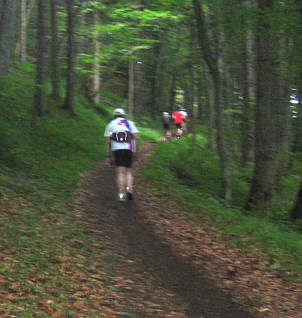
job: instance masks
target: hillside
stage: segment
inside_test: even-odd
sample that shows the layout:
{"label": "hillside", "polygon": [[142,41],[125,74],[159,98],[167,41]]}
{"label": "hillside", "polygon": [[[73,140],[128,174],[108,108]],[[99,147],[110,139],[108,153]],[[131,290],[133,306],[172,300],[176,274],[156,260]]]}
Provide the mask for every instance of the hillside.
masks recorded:
{"label": "hillside", "polygon": [[136,177],[136,198],[132,205],[123,205],[115,201],[115,183],[113,169],[102,164],[105,155],[103,132],[107,120],[106,111],[93,108],[79,92],[75,117],[56,107],[50,101],[47,117],[40,119],[36,128],[30,126],[32,94],[30,76],[23,70],[16,69],[7,82],[3,82],[0,101],[3,110],[0,123],[1,141],[0,197],[1,261],[0,274],[1,298],[0,317],[182,317],[212,318],[217,317],[281,317],[292,318],[301,316],[301,234],[270,221],[245,215],[235,207],[246,192],[244,183],[235,186],[234,207],[228,207],[217,197],[217,157],[206,149],[206,135],[201,131],[197,137],[198,147],[192,149],[191,137],[165,143],[149,143],[148,139],[159,140],[160,133],[139,123],[143,148]]}

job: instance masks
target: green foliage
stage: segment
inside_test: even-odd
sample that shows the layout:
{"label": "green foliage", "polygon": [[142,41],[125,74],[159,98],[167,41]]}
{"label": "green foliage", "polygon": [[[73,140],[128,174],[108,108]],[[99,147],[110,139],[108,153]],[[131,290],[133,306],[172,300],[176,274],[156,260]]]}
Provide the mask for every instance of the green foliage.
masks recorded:
{"label": "green foliage", "polygon": [[161,136],[160,132],[152,128],[146,127],[139,127],[139,135],[142,140],[150,140],[157,141]]}
{"label": "green foliage", "polygon": [[[78,178],[79,173],[89,167],[104,155],[104,150],[102,146],[104,142],[103,134],[105,123],[96,113],[79,105],[77,108],[77,118],[71,117],[68,114],[53,107],[48,110],[47,117],[39,120],[36,130],[30,127],[31,109],[31,90],[19,89],[17,95],[15,92],[16,87],[22,87],[27,79],[21,76],[17,78],[13,75],[6,83],[5,89],[6,95],[1,97],[0,102],[4,116],[0,119],[0,135],[3,137],[0,150],[0,161],[4,164],[14,169],[17,175],[21,174],[31,178],[37,178],[44,182],[40,187],[48,191],[57,191],[59,195],[65,195],[70,192],[79,179]],[[16,85],[11,85],[12,78]]]}
{"label": "green foliage", "polygon": [[276,223],[284,223],[292,226],[289,213],[293,206],[299,189],[299,182],[300,178],[296,175],[289,174],[291,175],[284,176],[279,178],[278,183],[273,193],[273,203],[270,216]]}
{"label": "green foliage", "polygon": [[[103,279],[103,262],[100,258],[104,253],[103,245],[84,232],[85,226],[78,223],[80,219],[66,208],[78,182],[80,173],[92,167],[105,156],[105,143],[104,132],[105,126],[112,117],[112,109],[124,104],[125,100],[107,91],[102,91],[103,103],[92,107],[81,93],[77,91],[75,116],[61,109],[52,100],[47,99],[47,115],[39,119],[35,128],[30,125],[32,113],[33,83],[31,75],[32,66],[28,64],[16,66],[7,78],[1,80],[0,103],[1,110],[0,125],[0,191],[1,207],[0,222],[1,236],[0,241],[2,261],[0,267],[0,275],[6,283],[10,293],[3,293],[1,301],[1,310],[9,315],[27,317],[49,317],[53,313],[62,317],[73,316],[73,303],[81,297],[74,296],[72,290],[79,291],[81,283],[78,278],[82,276],[92,289],[97,290],[104,296],[108,292],[98,287],[97,282]],[[139,127],[141,140],[159,138],[159,133],[148,127],[148,118],[144,118],[143,127]],[[94,279],[101,268],[99,280]],[[9,298],[12,294],[16,297],[16,302]]]}
{"label": "green foliage", "polygon": [[117,18],[122,17],[127,19],[128,20],[136,21],[138,20],[140,21],[139,26],[152,26],[152,25],[155,21],[160,22],[161,19],[177,20],[178,16],[174,15],[170,12],[166,11],[156,11],[147,9],[139,10],[135,10],[135,5],[134,8],[129,7],[127,8],[119,8],[113,11],[111,15],[113,18]]}
{"label": "green foliage", "polygon": [[[36,129],[30,126],[32,111],[33,82],[27,70],[31,69],[29,64],[25,64],[13,69],[11,75],[2,82],[2,89],[0,97],[0,102],[2,113],[0,120],[0,134],[1,138],[0,151],[0,161],[3,168],[0,171],[0,190],[2,194],[10,190],[24,192],[39,196],[44,192],[47,198],[51,195],[58,197],[65,198],[71,194],[74,188],[79,181],[79,174],[91,167],[105,156],[105,143],[104,132],[105,126],[112,117],[112,110],[124,104],[125,100],[105,90],[102,91],[103,103],[92,108],[87,105],[87,101],[79,91],[77,97],[76,116],[72,116],[67,112],[59,109],[51,100],[47,101],[48,108],[46,116],[38,120]],[[142,142],[146,139],[159,139],[160,134],[150,127],[147,118],[139,129]]]}
{"label": "green foliage", "polygon": [[[253,252],[265,250],[272,261],[272,266],[290,269],[298,273],[302,278],[302,236],[294,230],[291,230],[287,223],[275,222],[281,213],[284,216],[287,207],[284,201],[289,202],[293,200],[294,194],[297,190],[297,180],[287,177],[280,183],[283,189],[287,188],[282,201],[275,200],[274,215],[267,218],[260,218],[246,215],[241,208],[245,202],[249,189],[249,183],[251,175],[251,168],[240,169],[233,167],[232,188],[233,200],[227,204],[219,198],[219,181],[218,158],[206,148],[206,140],[203,136],[197,138],[198,144],[195,148],[191,146],[191,136],[176,142],[163,143],[157,147],[150,161],[140,176],[149,182],[168,200],[174,201],[176,205],[180,205],[187,211],[202,216],[206,215],[210,217],[214,225],[219,227],[224,234],[232,237],[233,242],[242,248]],[[282,205],[282,212],[276,212]]]}
{"label": "green foliage", "polygon": [[156,151],[155,158],[157,163],[170,171],[181,184],[189,186],[194,186],[204,193],[210,195],[214,195],[220,192],[219,175],[219,165],[217,155],[213,152],[207,149],[206,150],[205,139],[200,136],[197,138],[197,142],[201,144],[203,148],[197,147],[193,147],[184,139],[179,141],[161,145]]}
{"label": "green foliage", "polygon": [[[79,62],[77,69],[83,74],[92,74],[94,71],[92,65],[98,60],[102,66],[99,72],[107,74],[109,71],[120,72],[122,64],[125,72],[128,68],[127,64],[129,60],[137,55],[142,56],[142,52],[149,50],[153,50],[158,41],[158,34],[167,30],[183,20],[183,16],[180,10],[173,10],[173,4],[166,6],[152,1],[149,6],[143,6],[121,2],[111,4],[107,6],[100,6],[96,5],[96,1],[89,1],[84,4],[82,8],[81,13],[88,16],[93,11],[98,10],[100,19],[99,24],[91,23],[85,23],[78,27],[78,32],[83,38],[92,39],[98,38],[101,43],[106,43],[95,57],[94,50],[84,48],[78,56]],[[66,26],[60,28],[63,32]]]}

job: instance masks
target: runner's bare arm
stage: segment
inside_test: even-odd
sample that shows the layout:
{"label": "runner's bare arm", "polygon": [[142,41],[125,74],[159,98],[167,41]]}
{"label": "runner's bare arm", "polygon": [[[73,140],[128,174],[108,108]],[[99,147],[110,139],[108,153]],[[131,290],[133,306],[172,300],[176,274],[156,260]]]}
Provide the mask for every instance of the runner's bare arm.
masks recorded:
{"label": "runner's bare arm", "polygon": [[112,163],[112,159],[111,144],[111,140],[108,136],[106,139],[106,147],[107,155],[106,164],[110,164]]}
{"label": "runner's bare arm", "polygon": [[106,141],[107,157],[111,157],[111,140],[108,136],[106,139]]}

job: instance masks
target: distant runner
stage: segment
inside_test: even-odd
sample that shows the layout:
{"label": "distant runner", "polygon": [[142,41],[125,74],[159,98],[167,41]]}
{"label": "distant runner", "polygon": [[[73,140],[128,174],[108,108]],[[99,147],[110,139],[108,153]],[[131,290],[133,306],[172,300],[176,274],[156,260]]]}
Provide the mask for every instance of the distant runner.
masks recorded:
{"label": "distant runner", "polygon": [[169,113],[167,112],[163,112],[162,118],[162,122],[164,131],[164,138],[165,140],[170,138],[171,136],[170,127],[171,117]]}
{"label": "distant runner", "polygon": [[107,137],[107,157],[106,164],[115,164],[116,168],[116,174],[118,190],[118,200],[120,201],[133,200],[133,175],[131,167],[132,167],[134,153],[137,156],[138,136],[138,130],[133,121],[125,118],[125,111],[121,108],[114,109],[114,119],[107,125],[104,136]]}
{"label": "distant runner", "polygon": [[174,121],[176,128],[176,132],[175,134],[177,139],[180,139],[183,134],[183,125],[185,121],[186,117],[180,110],[178,111],[173,112],[172,117],[174,120]]}
{"label": "distant runner", "polygon": [[184,123],[182,124],[182,128],[183,132],[187,130],[187,120],[188,114],[185,108],[181,108],[179,112],[184,116],[183,119]]}

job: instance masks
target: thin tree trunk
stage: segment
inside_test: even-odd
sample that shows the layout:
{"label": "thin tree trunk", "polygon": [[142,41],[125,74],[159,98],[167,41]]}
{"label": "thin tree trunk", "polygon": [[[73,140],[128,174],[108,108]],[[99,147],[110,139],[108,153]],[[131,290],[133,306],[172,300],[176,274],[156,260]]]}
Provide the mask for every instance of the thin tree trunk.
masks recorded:
{"label": "thin tree trunk", "polygon": [[[137,116],[141,116],[142,112],[142,105],[143,107],[145,101],[144,99],[145,93],[144,72],[145,65],[144,60],[144,52],[142,51],[137,51],[137,57],[136,62],[134,66],[135,88],[134,97],[134,115]],[[167,85],[169,85],[169,82],[167,82]]]}
{"label": "thin tree trunk", "polygon": [[75,25],[74,19],[75,19],[73,7],[74,7],[74,0],[66,0],[67,16],[67,34],[68,38],[67,43],[67,66],[68,64],[67,73],[67,80],[66,95],[65,102],[62,108],[69,110],[74,115],[75,92],[75,85],[76,81],[75,76],[76,76],[75,67],[75,55],[76,57],[75,49],[76,51],[75,42],[75,33],[74,29]]}
{"label": "thin tree trunk", "polygon": [[132,58],[129,59],[129,64],[128,77],[129,75],[128,82],[128,110],[130,115],[133,115],[134,109],[134,66],[136,59]]}
{"label": "thin tree trunk", "polygon": [[58,65],[58,53],[59,49],[58,40],[57,19],[57,1],[59,0],[51,0],[50,5],[50,9],[51,31],[51,72],[52,94],[52,98],[56,101],[60,101],[60,79]]}
{"label": "thin tree trunk", "polygon": [[36,48],[37,46],[36,69],[36,75],[35,92],[33,110],[32,122],[32,126],[36,125],[37,118],[45,114],[45,93],[44,89],[45,81],[45,0],[38,0],[37,7],[38,11],[37,32],[37,41]]}
{"label": "thin tree trunk", "polygon": [[20,36],[16,44],[15,49],[15,54],[20,57],[21,62],[26,62],[27,58],[27,27],[30,15],[34,6],[34,0],[21,0],[20,21]]}
{"label": "thin tree trunk", "polygon": [[300,182],[299,190],[293,207],[290,212],[290,216],[293,220],[302,219],[302,182]]}
{"label": "thin tree trunk", "polygon": [[208,108],[207,106],[208,111],[207,118],[208,116],[209,126],[208,137],[210,149],[214,152],[215,146],[214,129],[215,125],[214,114],[214,109],[215,99],[214,95],[215,95],[213,87],[208,83],[207,82],[208,100]]}
{"label": "thin tree trunk", "polygon": [[197,111],[196,118],[200,120],[205,120],[205,110],[203,97],[207,97],[205,95],[205,88],[203,84],[202,76],[202,72],[199,70],[197,73]]}
{"label": "thin tree trunk", "polygon": [[[193,125],[194,120],[196,116],[194,107],[195,97],[195,74],[193,66],[195,59],[196,61],[194,47],[195,49],[195,33],[192,25],[190,25],[189,30],[189,57],[187,62],[188,78],[188,82],[186,92],[186,96],[185,94],[186,100],[185,105],[190,115],[191,120],[190,122],[190,126]],[[189,127],[187,128],[194,129],[194,127],[193,127]]]}
{"label": "thin tree trunk", "polygon": [[100,95],[101,78],[100,75],[100,65],[99,56],[101,45],[101,43],[99,37],[98,30],[97,32],[99,21],[99,13],[97,9],[95,9],[94,12],[94,24],[95,28],[94,43],[94,65],[93,70],[94,68],[93,77],[93,82],[94,98],[94,102],[96,103],[100,103],[101,96]]}
{"label": "thin tree trunk", "polygon": [[16,27],[15,20],[17,5],[17,0],[5,0],[2,4],[2,8],[0,24],[0,76],[3,75],[3,76],[7,75],[9,68],[11,54],[14,35]]}
{"label": "thin tree trunk", "polygon": [[[287,93],[288,91],[288,82],[285,78],[285,74],[281,70],[285,69],[285,68],[280,58],[275,60],[275,68],[278,71],[273,73],[273,84],[274,98],[273,102],[276,106],[276,110],[274,118],[275,127],[276,161],[276,178],[277,182],[281,176],[286,174],[287,170],[288,156],[290,149],[290,110]],[[276,43],[281,49],[285,49],[285,35],[281,32],[277,35],[278,39],[273,43]]]}
{"label": "thin tree trunk", "polygon": [[153,104],[153,113],[155,116],[162,110],[164,102],[163,101],[163,97],[166,93],[164,91],[166,87],[165,82],[165,65],[164,61],[166,54],[166,48],[168,39],[167,38],[167,31],[161,34],[159,40],[158,48],[156,51],[157,55],[156,60],[155,74],[154,81],[155,81],[153,95],[154,93],[153,99],[154,103]]}
{"label": "thin tree trunk", "polygon": [[170,91],[169,106],[168,104],[165,111],[172,113],[175,108],[175,104],[176,88],[176,77],[175,73],[173,73],[171,81]]}
{"label": "thin tree trunk", "polygon": [[160,81],[161,63],[160,59],[161,53],[161,42],[160,42],[155,46],[154,50],[155,62],[154,69],[154,73],[152,81],[151,98],[151,113],[152,117],[156,117],[158,113],[159,109],[158,108],[158,103],[160,91],[160,84],[159,79]]}
{"label": "thin tree trunk", "polygon": [[242,70],[242,85],[243,99],[242,120],[241,129],[242,133],[241,150],[241,164],[244,168],[249,162],[252,162],[254,158],[254,148],[253,127],[251,113],[251,102],[255,99],[254,78],[254,70],[252,58],[253,54],[253,49],[254,43],[252,35],[248,32],[244,40],[243,47]]}
{"label": "thin tree trunk", "polygon": [[27,5],[27,0],[21,0],[21,12],[20,14],[21,18],[21,22],[20,41],[20,56],[21,62],[25,63],[26,61],[26,39],[27,31],[26,33],[27,21],[27,17],[26,13]]}
{"label": "thin tree trunk", "polygon": [[229,186],[229,181],[228,160],[225,147],[224,135],[224,131],[223,114],[221,107],[221,81],[219,72],[217,59],[215,57],[210,46],[207,32],[205,28],[203,14],[200,3],[200,0],[192,0],[193,2],[198,35],[200,48],[204,59],[209,69],[209,71],[213,81],[215,91],[214,92],[215,107],[216,115],[216,122],[217,136],[216,143],[220,161],[221,175],[221,183],[222,187],[223,197],[227,199],[229,196],[230,187]]}

